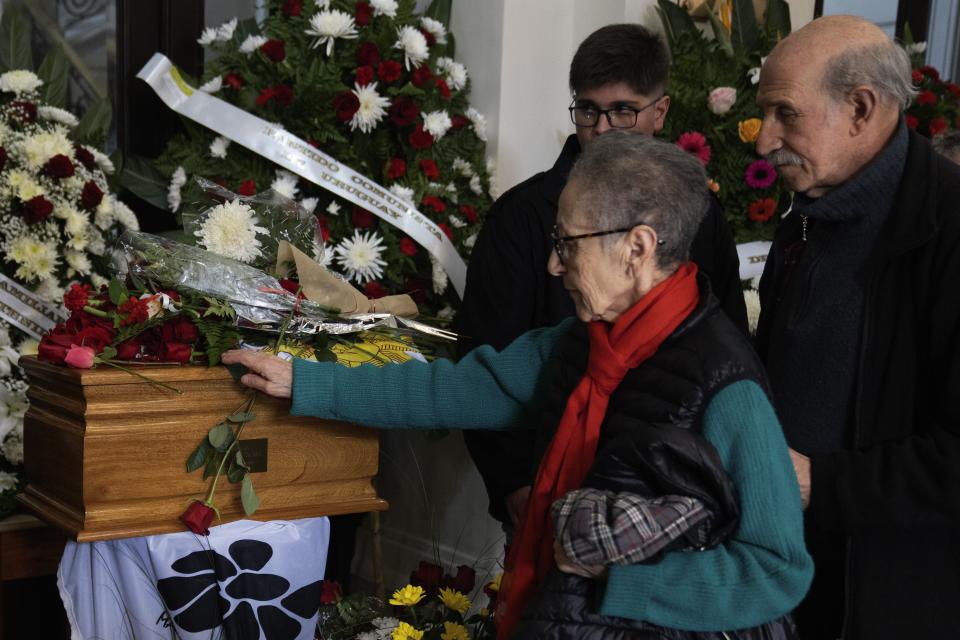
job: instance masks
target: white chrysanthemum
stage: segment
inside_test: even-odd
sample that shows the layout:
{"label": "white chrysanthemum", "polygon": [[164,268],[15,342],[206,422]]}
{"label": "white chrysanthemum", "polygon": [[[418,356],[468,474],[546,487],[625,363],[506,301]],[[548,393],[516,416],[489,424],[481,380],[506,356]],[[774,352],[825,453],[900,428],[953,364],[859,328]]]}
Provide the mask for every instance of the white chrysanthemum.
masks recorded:
{"label": "white chrysanthemum", "polygon": [[334,257],[334,253],[333,249],[324,243],[316,242],[318,243],[314,243],[313,252],[313,260],[322,266],[326,269],[331,269],[332,262]]}
{"label": "white chrysanthemum", "polygon": [[482,141],[487,141],[487,122],[485,117],[472,106],[467,109],[465,114],[472,124],[472,128],[476,136]]}
{"label": "white chrysanthemum", "polygon": [[19,170],[9,170],[7,177],[7,189],[10,195],[18,197],[21,201],[26,202],[39,195],[45,195],[45,192],[41,185],[34,180],[30,174]]}
{"label": "white chrysanthemum", "polygon": [[[109,196],[103,197],[94,214],[94,224],[99,228],[105,230],[113,224],[114,220],[114,202],[113,198]],[[75,209],[69,206],[64,207],[57,207],[54,211],[54,215],[63,219],[67,219],[74,215]]]}
{"label": "white chrysanthemum", "polygon": [[437,314],[437,318],[441,320],[449,322],[453,317],[456,311],[450,306],[446,304]]}
{"label": "white chrysanthemum", "polygon": [[57,155],[64,155],[73,159],[73,146],[71,142],[61,129],[57,128],[51,131],[44,131],[25,138],[20,145],[20,150],[23,155],[26,164],[33,169],[39,169],[51,158]]}
{"label": "white chrysanthemum", "polygon": [[361,233],[359,229],[355,229],[353,237],[344,239],[335,249],[336,261],[345,271],[346,279],[356,281],[359,285],[378,278],[382,275],[382,267],[388,264],[380,257],[385,249],[381,236],[373,231]]}
{"label": "white chrysanthemum", "polygon": [[239,51],[247,55],[250,55],[259,49],[264,44],[268,41],[268,38],[261,35],[249,35],[239,47]]}
{"label": "white chrysanthemum", "polygon": [[402,186],[398,184],[395,184],[390,187],[390,192],[392,193],[406,204],[412,207],[415,193],[413,189],[408,187]]}
{"label": "white chrysanthemum", "polygon": [[227,153],[227,149],[229,146],[231,141],[229,139],[222,136],[217,136],[211,143],[209,147],[209,152],[212,157],[221,159],[226,158]]}
{"label": "white chrysanthemum", "polygon": [[10,133],[10,129],[2,122],[0,122],[0,145],[5,144]]}
{"label": "white chrysanthemum", "polygon": [[58,302],[62,299],[65,289],[60,285],[58,279],[53,274],[42,280],[36,288],[34,292],[37,296],[47,302]]}
{"label": "white chrysanthemum", "polygon": [[474,246],[477,238],[477,234],[473,234],[464,240],[464,246],[468,249],[472,249]]}
{"label": "white chrysanthemum", "polygon": [[66,262],[70,270],[68,270],[68,277],[72,277],[75,275],[88,275],[93,268],[87,256],[84,252],[70,250],[65,253]]}
{"label": "white chrysanthemum", "polygon": [[71,207],[65,209],[64,224],[64,229],[67,234],[74,236],[79,235],[83,233],[89,224],[89,218],[86,212],[79,211]]}
{"label": "white chrysanthemum", "polygon": [[197,41],[201,46],[207,46],[211,44],[217,40],[217,28],[213,27],[206,27],[203,31]]}
{"label": "white chrysanthemum", "polygon": [[315,0],[315,4],[317,8],[321,10],[325,10],[329,8],[330,0]]}
{"label": "white chrysanthemum", "polygon": [[373,16],[387,16],[392,18],[396,16],[396,12],[398,7],[396,0],[370,0],[370,4],[373,10]]}
{"label": "white chrysanthemum", "polygon": [[86,250],[89,242],[88,235],[88,229],[84,229],[75,235],[69,237],[65,244],[66,247],[74,250],[81,251]]}
{"label": "white chrysanthemum", "polygon": [[349,122],[351,131],[358,128],[364,133],[370,133],[376,126],[387,114],[387,109],[390,105],[390,100],[376,92],[377,82],[363,86],[356,84],[353,92],[359,100],[359,107]]}
{"label": "white chrysanthemum", "polygon": [[12,242],[6,255],[7,259],[20,264],[15,275],[25,281],[42,280],[51,277],[58,261],[58,253],[55,243],[49,242],[41,242],[29,236],[22,236]]}
{"label": "white chrysanthemum", "polygon": [[213,94],[219,91],[222,87],[222,83],[223,81],[222,76],[218,75],[213,78],[199,87],[199,91],[201,91],[209,94]]}
{"label": "white chrysanthemum", "polygon": [[14,464],[23,464],[23,451],[24,451],[22,438],[11,436],[4,441],[2,447],[0,449],[7,460]]}
{"label": "white chrysanthemum", "polygon": [[341,205],[335,201],[331,201],[326,208],[326,212],[330,214],[330,215],[338,216],[341,210]]}
{"label": "white chrysanthemum", "polygon": [[5,471],[0,471],[0,492],[10,491],[16,489],[18,483],[16,475]]}
{"label": "white chrysanthemum", "polygon": [[448,86],[454,90],[461,90],[466,86],[468,75],[465,66],[448,57],[442,57],[437,60],[436,65],[437,69],[445,73],[445,78]]}
{"label": "white chrysanthemum", "polygon": [[126,229],[137,231],[139,228],[139,223],[135,214],[126,204],[118,200],[114,200],[114,218],[120,225]]}
{"label": "white chrysanthemum", "polygon": [[111,174],[115,171],[115,166],[108,156],[97,149],[92,147],[86,147],[87,149],[94,157],[95,162],[104,173]]}
{"label": "white chrysanthemum", "polygon": [[295,199],[298,192],[297,184],[298,180],[297,176],[285,170],[277,170],[275,178],[271,184],[271,189],[289,199]]}
{"label": "white chrysanthemum", "polygon": [[257,225],[258,219],[253,208],[237,200],[218,205],[209,211],[199,229],[194,232],[203,247],[212,252],[247,263],[251,262],[261,255],[261,244],[257,237],[258,233],[268,234],[268,230]]}
{"label": "white chrysanthemum", "polygon": [[354,39],[358,36],[353,16],[340,10],[324,10],[313,15],[310,20],[311,29],[304,30],[306,34],[319,38],[311,47],[315,48],[326,43],[326,55],[331,56],[336,38],[347,39]]}
{"label": "white chrysanthemum", "polygon": [[318,202],[318,198],[314,197],[304,198],[299,203],[302,208],[309,213],[313,213],[317,206]]}
{"label": "white chrysanthemum", "polygon": [[79,122],[77,118],[69,111],[57,107],[46,105],[38,107],[38,116],[42,119],[63,124],[69,127],[75,127]]}
{"label": "white chrysanthemum", "polygon": [[406,26],[398,29],[398,39],[392,48],[404,50],[405,65],[408,70],[412,67],[419,67],[422,62],[426,60],[429,55],[427,41],[423,34],[416,28],[410,26]]}
{"label": "white chrysanthemum", "polygon": [[172,175],[170,184],[168,188],[167,200],[169,207],[172,212],[176,212],[179,208],[181,203],[181,188],[186,182],[186,175],[182,166],[178,166]]}
{"label": "white chrysanthemum", "polygon": [[11,389],[4,385],[0,387],[0,441],[6,438],[11,432],[15,433],[22,434],[23,418],[29,405],[25,393],[17,390]]}
{"label": "white chrysanthemum", "polygon": [[474,171],[471,164],[462,158],[458,156],[453,161],[452,165],[453,169],[465,177],[469,177],[473,175]]}
{"label": "white chrysanthemum", "polygon": [[[106,244],[102,235],[102,234],[91,229],[87,229],[86,235],[89,240],[87,244],[86,251],[93,255],[102,256],[106,250]],[[134,230],[139,229],[138,225],[137,227],[128,227]]]}
{"label": "white chrysanthemum", "polygon": [[458,216],[454,215],[449,215],[449,222],[453,228],[462,228],[467,226],[467,222],[463,219]]}
{"label": "white chrysanthemum", "polygon": [[3,73],[0,77],[0,90],[17,94],[33,92],[43,85],[43,81],[32,72],[24,70],[13,70]]}
{"label": "white chrysanthemum", "polygon": [[445,44],[447,41],[446,36],[447,34],[446,29],[442,23],[432,18],[424,16],[425,17],[421,17],[420,24],[423,29],[432,35],[438,44]]}
{"label": "white chrysanthemum", "polygon": [[448,278],[446,273],[439,261],[432,255],[430,255],[430,259],[432,266],[432,275],[433,289],[436,294],[439,295],[443,294],[448,285]]}
{"label": "white chrysanthemum", "polygon": [[479,175],[473,175],[470,180],[469,185],[472,192],[477,195],[481,195],[483,192],[481,181]]}
{"label": "white chrysanthemum", "polygon": [[232,39],[235,30],[238,24],[238,19],[234,17],[217,28],[217,33],[216,37],[218,41],[226,42]]}
{"label": "white chrysanthemum", "polygon": [[745,289],[743,293],[745,303],[747,312],[749,332],[753,336],[756,332],[761,309],[761,305],[758,291],[754,289]]}
{"label": "white chrysanthemum", "polygon": [[421,113],[423,120],[423,128],[432,135],[435,141],[440,140],[451,127],[452,123],[448,113],[444,110],[440,110],[427,113]]}

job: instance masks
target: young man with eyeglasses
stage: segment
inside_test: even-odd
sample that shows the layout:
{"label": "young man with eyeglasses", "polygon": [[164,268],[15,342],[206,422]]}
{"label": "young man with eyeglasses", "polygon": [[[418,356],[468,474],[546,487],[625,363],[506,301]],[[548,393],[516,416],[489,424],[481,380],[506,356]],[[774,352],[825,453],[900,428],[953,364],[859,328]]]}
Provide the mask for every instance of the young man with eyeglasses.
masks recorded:
{"label": "young man with eyeglasses", "polygon": [[[560,196],[570,170],[582,148],[601,135],[620,132],[654,135],[662,129],[671,99],[665,94],[669,71],[669,53],[661,37],[637,24],[618,24],[599,28],[581,43],[571,63],[569,81],[574,98],[569,110],[577,133],[568,138],[554,166],[509,190],[491,207],[472,253],[464,298],[455,327],[461,335],[460,355],[483,343],[500,350],[529,329],[553,325],[574,314],[574,304],[559,278],[552,277],[546,271]],[[532,475],[537,466],[531,429],[506,432],[464,431],[464,439],[488,491],[491,515],[504,524],[508,533],[520,522],[529,494]],[[742,295],[736,246],[716,198],[692,245],[690,257],[709,278],[715,295],[730,318],[746,333],[746,312]],[[573,238],[557,239],[563,242],[578,242]]]}

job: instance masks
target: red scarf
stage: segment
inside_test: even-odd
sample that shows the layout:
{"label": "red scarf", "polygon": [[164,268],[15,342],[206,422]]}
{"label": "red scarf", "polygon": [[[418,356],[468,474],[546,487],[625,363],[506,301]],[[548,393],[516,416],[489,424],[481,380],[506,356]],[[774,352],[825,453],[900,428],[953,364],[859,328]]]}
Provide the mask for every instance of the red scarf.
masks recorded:
{"label": "red scarf", "polygon": [[655,353],[661,344],[695,308],[699,300],[695,263],[688,262],[645,295],[612,324],[598,321],[588,323],[590,348],[587,372],[570,395],[558,427],[540,464],[523,521],[509,551],[497,609],[498,640],[509,638],[526,605],[554,563],[554,534],[549,512],[552,503],[567,493],[580,487],[594,461],[601,427],[610,397],[628,371],[636,367]]}

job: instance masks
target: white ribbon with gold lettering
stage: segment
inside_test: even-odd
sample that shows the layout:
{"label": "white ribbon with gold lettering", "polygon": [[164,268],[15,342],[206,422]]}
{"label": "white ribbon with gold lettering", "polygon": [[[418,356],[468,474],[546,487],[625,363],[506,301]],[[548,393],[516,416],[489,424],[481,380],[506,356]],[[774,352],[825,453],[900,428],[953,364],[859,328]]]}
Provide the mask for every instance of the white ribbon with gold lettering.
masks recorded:
{"label": "white ribbon with gold lettering", "polygon": [[0,318],[36,339],[40,339],[44,334],[53,329],[61,315],[56,308],[16,282],[4,275],[0,274]]}
{"label": "white ribbon with gold lettering", "polygon": [[427,217],[380,185],[358,173],[281,128],[204,92],[195,90],[185,83],[169,59],[157,52],[136,76],[145,81],[171,109],[347,200],[372,212],[410,236],[438,260],[458,294],[462,297],[467,266],[449,239],[438,226]]}
{"label": "white ribbon with gold lettering", "polygon": [[758,279],[762,273],[765,265],[766,259],[771,247],[771,242],[767,241],[754,241],[737,245],[738,256],[740,265],[740,276],[741,280],[754,279]]}

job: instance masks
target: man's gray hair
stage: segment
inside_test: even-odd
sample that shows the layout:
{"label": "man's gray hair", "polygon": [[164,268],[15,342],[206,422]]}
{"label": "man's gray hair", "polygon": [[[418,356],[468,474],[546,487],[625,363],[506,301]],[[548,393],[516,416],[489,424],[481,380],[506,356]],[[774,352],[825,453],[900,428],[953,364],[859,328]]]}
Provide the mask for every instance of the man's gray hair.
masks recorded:
{"label": "man's gray hair", "polygon": [[838,102],[845,100],[850,91],[859,86],[867,85],[876,88],[882,100],[898,106],[901,111],[905,110],[910,104],[917,92],[912,83],[911,65],[909,56],[906,51],[892,40],[886,42],[853,48],[836,55],[826,63],[824,75],[824,86],[834,100]]}
{"label": "man's gray hair", "polygon": [[[611,132],[592,140],[570,171],[569,181],[577,181],[582,205],[589,208],[593,225],[599,231],[646,224],[654,229],[663,244],[656,249],[657,265],[662,269],[671,269],[688,259],[690,247],[709,206],[709,195],[704,168],[696,157],[671,143],[642,134]],[[618,236],[607,236],[607,242],[616,243]]]}

